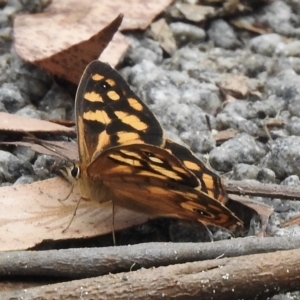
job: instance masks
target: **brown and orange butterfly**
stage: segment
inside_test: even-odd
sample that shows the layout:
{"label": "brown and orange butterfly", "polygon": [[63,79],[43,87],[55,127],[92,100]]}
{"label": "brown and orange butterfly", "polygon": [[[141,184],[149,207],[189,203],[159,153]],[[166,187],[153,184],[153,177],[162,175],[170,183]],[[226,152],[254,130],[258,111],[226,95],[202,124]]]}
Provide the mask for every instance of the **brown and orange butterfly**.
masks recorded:
{"label": "brown and orange butterfly", "polygon": [[82,199],[103,202],[112,200],[115,205],[141,212],[162,216],[171,216],[191,220],[195,220],[205,224],[211,224],[229,229],[243,224],[224,204],[227,199],[220,177],[209,169],[186,148],[165,138],[164,133],[158,121],[146,105],[138,98],[118,72],[106,64],[99,61],[93,61],[85,69],[78,88],[76,98],[76,118],[80,161],[72,168],[71,175],[79,181]]}

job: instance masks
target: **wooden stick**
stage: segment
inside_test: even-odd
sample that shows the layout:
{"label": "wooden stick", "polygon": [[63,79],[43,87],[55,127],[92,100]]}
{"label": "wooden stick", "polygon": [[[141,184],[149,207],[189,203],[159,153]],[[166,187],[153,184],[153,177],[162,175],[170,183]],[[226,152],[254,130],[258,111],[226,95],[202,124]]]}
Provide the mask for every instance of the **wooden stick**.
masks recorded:
{"label": "wooden stick", "polygon": [[58,278],[68,278],[72,279],[83,278],[138,269],[142,267],[148,268],[173,264],[212,259],[219,257],[233,257],[251,254],[271,252],[283,250],[300,248],[300,237],[272,237],[260,238],[251,237],[247,238],[240,238],[207,243],[148,243],[129,246],[125,246],[98,248],[68,249],[60,250],[0,252],[0,276],[7,278],[13,276],[32,276]]}
{"label": "wooden stick", "polygon": [[142,269],[125,273],[111,274],[105,276],[66,282],[21,290],[17,292],[0,292],[1,299],[77,299],[160,299],[196,299],[207,300],[216,299],[220,300],[231,299],[255,299],[259,296],[269,297],[279,292],[300,290],[300,250],[281,251],[272,253],[257,254],[245,256],[174,265],[165,267]]}
{"label": "wooden stick", "polygon": [[248,180],[242,181],[238,181],[228,180],[224,182],[225,184],[226,192],[234,194],[239,194],[253,196],[257,196],[273,198],[277,198],[291,200],[300,200],[300,186],[287,186],[272,184],[264,184]]}

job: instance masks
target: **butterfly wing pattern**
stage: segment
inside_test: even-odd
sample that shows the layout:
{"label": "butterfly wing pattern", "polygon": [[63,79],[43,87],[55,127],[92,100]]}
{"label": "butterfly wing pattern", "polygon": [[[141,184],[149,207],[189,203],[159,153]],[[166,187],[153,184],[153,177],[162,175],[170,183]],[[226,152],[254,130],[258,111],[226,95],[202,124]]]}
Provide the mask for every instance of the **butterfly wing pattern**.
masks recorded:
{"label": "butterfly wing pattern", "polygon": [[80,161],[76,167],[80,170],[78,178],[83,199],[101,202],[112,200],[114,204],[140,212],[162,216],[171,216],[214,225],[232,230],[243,223],[224,205],[227,199],[220,177],[194,156],[190,150],[165,138],[163,130],[154,115],[144,103],[138,98],[118,72],[105,63],[98,61],[93,61],[87,67],[81,79],[76,96],[76,113],[79,153]]}

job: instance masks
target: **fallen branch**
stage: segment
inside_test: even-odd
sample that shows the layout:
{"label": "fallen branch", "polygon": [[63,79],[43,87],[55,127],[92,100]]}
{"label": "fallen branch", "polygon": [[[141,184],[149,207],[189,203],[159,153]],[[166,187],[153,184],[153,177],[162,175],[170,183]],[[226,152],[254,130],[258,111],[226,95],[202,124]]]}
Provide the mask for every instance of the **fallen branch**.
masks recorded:
{"label": "fallen branch", "polygon": [[264,254],[258,254],[232,258],[228,258],[174,265],[172,266],[147,269],[124,273],[104,275],[105,276],[67,282],[20,290],[16,292],[0,292],[0,299],[86,299],[158,299],[162,298],[171,299],[217,299],[221,300],[230,299],[256,299],[260,296],[266,297],[281,292],[300,289],[300,251],[297,249]]}
{"label": "fallen branch", "polygon": [[0,277],[23,276],[32,276],[58,278],[69,278],[74,279],[90,277],[126,271],[143,267],[148,268],[210,259],[214,259],[218,257],[234,257],[252,254],[261,253],[300,248],[300,238],[294,237],[278,237],[260,238],[251,237],[245,238],[226,240],[210,243],[148,243],[129,246],[125,246],[98,248],[68,249],[60,250],[38,251],[24,251],[4,252],[0,253]]}
{"label": "fallen branch", "polygon": [[251,181],[240,181],[228,180],[224,182],[227,193],[238,194],[252,196],[257,196],[273,198],[277,198],[291,200],[300,200],[300,187],[294,186],[287,186],[272,184],[265,184],[257,182]]}

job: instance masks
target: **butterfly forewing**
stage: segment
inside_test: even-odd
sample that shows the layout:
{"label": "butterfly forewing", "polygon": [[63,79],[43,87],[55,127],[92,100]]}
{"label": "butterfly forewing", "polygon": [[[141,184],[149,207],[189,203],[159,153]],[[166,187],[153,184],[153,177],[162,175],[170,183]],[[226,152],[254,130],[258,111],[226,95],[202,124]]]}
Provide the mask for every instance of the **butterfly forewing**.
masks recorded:
{"label": "butterfly forewing", "polygon": [[86,68],[79,85],[76,97],[76,111],[79,151],[80,185],[82,198],[100,202],[112,200],[115,204],[145,213],[150,213],[160,216],[174,216],[229,228],[242,222],[221,203],[227,200],[220,177],[210,170],[188,150],[184,147],[164,138],[163,131],[159,123],[145,104],[139,99],[120,75],[108,65],[99,61],[94,61]]}
{"label": "butterfly forewing", "polygon": [[143,102],[139,99],[120,75],[108,65],[99,61],[92,61],[87,67],[80,81],[76,96],[76,109],[77,127],[80,157],[83,161],[87,156],[90,162],[93,158],[104,150],[115,146],[136,143],[145,143],[158,146],[162,146],[164,141],[162,128],[153,114]]}
{"label": "butterfly forewing", "polygon": [[172,182],[178,185],[188,186],[195,189],[199,185],[197,177],[192,173],[174,156],[169,153],[164,149],[156,146],[145,144],[130,144],[111,148],[102,152],[101,155],[90,164],[87,169],[88,175],[92,178],[99,178],[105,183],[106,180],[111,182],[116,177],[120,177],[126,175],[132,175],[136,177],[145,178],[142,180],[148,181],[152,178],[164,180],[166,188],[168,183]]}

